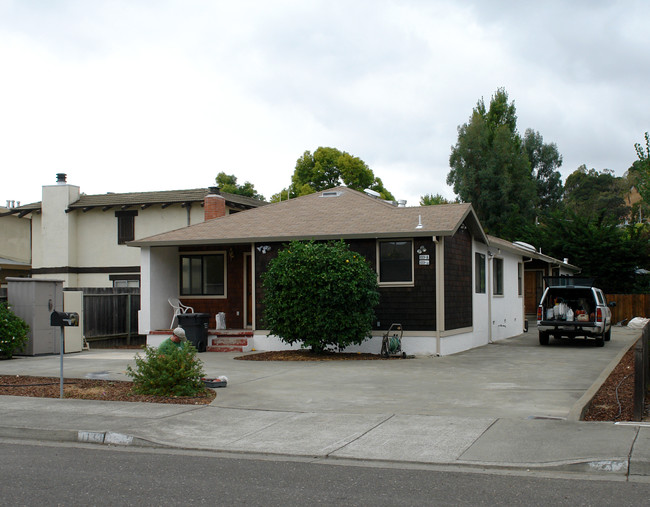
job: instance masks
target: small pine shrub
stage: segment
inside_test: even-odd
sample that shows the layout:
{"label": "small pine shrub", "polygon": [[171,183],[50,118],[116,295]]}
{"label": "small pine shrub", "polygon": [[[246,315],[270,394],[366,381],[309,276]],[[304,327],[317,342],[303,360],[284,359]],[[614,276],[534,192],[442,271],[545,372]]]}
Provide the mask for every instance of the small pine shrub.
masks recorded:
{"label": "small pine shrub", "polygon": [[23,350],[28,340],[27,334],[29,330],[29,327],[24,320],[14,314],[5,302],[0,303],[0,359],[11,359],[14,352],[18,352]]}
{"label": "small pine shrub", "polygon": [[183,342],[180,347],[166,354],[159,354],[157,348],[145,347],[144,352],[144,357],[137,355],[135,361],[135,370],[129,365],[126,372],[127,376],[131,377],[134,383],[133,392],[137,394],[164,396],[182,396],[191,397],[203,394],[206,389],[201,379],[205,376],[203,369],[203,364],[196,356],[197,350],[190,342]]}

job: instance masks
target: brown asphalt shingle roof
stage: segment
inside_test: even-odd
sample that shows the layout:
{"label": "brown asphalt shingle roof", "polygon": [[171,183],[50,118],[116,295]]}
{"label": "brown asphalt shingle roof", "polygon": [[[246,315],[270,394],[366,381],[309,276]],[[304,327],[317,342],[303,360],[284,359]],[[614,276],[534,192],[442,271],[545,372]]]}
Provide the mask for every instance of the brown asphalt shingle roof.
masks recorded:
{"label": "brown asphalt shingle roof", "polygon": [[[470,204],[455,204],[419,207],[399,207],[345,187],[338,187],[333,189],[249,210],[132,242],[132,246],[192,245],[204,244],[247,243],[258,241],[288,241],[294,239],[317,239],[406,237],[443,235],[452,235],[464,221],[478,239],[488,242]],[[416,228],[421,219],[422,228]],[[327,193],[337,193],[327,198]]]}

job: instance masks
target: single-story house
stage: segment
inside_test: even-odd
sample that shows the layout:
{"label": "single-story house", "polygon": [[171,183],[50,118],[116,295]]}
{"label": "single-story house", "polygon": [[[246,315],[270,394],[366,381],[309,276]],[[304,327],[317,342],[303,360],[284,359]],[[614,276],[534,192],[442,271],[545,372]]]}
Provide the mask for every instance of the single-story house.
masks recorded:
{"label": "single-story house", "polygon": [[199,223],[216,216],[222,216],[257,207],[268,203],[247,197],[220,192],[217,187],[193,189],[126,193],[84,194],[79,187],[68,183],[66,174],[58,172],[56,184],[42,186],[42,201],[10,208],[0,214],[0,222],[3,232],[14,221],[21,219],[24,227],[28,224],[21,239],[31,251],[31,274],[32,278],[64,280],[63,287],[138,287],[140,282],[140,256],[138,250],[126,247],[128,241]]}
{"label": "single-story house", "polygon": [[380,295],[371,339],[349,350],[379,352],[382,335],[392,323],[401,323],[404,329],[403,348],[406,353],[447,355],[520,334],[526,326],[524,304],[524,265],[533,261],[556,263],[563,274],[578,270],[565,262],[543,256],[531,248],[486,236],[470,203],[417,207],[403,207],[345,187],[336,188],[219,218],[130,242],[129,246],[140,247],[142,272],[140,333],[148,335],[148,343],[155,346],[165,335],[160,331],[168,328],[172,317],[168,298],[178,298],[196,312],[210,314],[210,328],[216,328],[215,314],[225,312],[227,329],[247,332],[248,340],[243,349],[272,350],[288,347],[276,337],[270,336],[264,322],[264,293],[261,277],[284,244],[292,240],[344,240],[355,251],[363,255],[377,271]]}

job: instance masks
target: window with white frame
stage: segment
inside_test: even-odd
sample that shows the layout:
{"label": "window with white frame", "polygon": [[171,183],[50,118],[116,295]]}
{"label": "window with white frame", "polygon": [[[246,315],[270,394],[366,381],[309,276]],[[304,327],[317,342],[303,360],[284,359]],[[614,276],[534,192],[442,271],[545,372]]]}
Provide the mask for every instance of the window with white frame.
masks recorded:
{"label": "window with white frame", "polygon": [[493,295],[504,295],[504,268],[503,259],[494,257],[493,262]]}
{"label": "window with white frame", "polygon": [[378,242],[378,258],[379,284],[413,284],[413,242],[410,240],[382,240]]}
{"label": "window with white frame", "polygon": [[521,296],[523,295],[523,284],[524,268],[523,263],[519,262],[518,265],[518,295]]}
{"label": "window with white frame", "polygon": [[475,254],[475,293],[486,293],[486,255],[481,253],[477,252]]}
{"label": "window with white frame", "polygon": [[209,254],[203,254],[181,255],[180,262],[181,267],[180,286],[180,294],[186,296],[190,295],[209,296],[224,296],[226,292],[226,264],[225,253],[213,253]]}

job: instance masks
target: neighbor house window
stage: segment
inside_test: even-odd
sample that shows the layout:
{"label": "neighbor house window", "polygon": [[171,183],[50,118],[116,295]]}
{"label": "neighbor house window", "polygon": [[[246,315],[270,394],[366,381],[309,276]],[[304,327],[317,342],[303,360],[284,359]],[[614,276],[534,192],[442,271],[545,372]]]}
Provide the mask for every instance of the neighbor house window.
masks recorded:
{"label": "neighbor house window", "polygon": [[182,255],[180,260],[181,268],[181,295],[206,295],[225,296],[226,284],[226,266],[225,253],[216,253],[218,254],[200,255]]}
{"label": "neighbor house window", "polygon": [[519,262],[521,263],[518,263],[518,295],[521,296],[523,295],[523,274],[524,270],[523,267],[523,263]]}
{"label": "neighbor house window", "polygon": [[117,219],[118,241],[118,244],[124,244],[129,241],[133,241],[135,239],[134,228],[135,217],[139,213],[135,210],[128,210],[126,211],[116,211],[115,215]]}
{"label": "neighbor house window", "polygon": [[409,240],[394,240],[389,241],[380,241],[378,245],[379,252],[378,256],[379,260],[379,282],[390,284],[409,284],[413,282],[413,243]]}
{"label": "neighbor house window", "polygon": [[475,255],[475,293],[486,293],[486,272],[485,255],[477,252]]}
{"label": "neighbor house window", "polygon": [[493,258],[493,284],[494,282],[493,291],[493,295],[504,295],[503,281],[504,273],[503,263],[503,259],[497,258]]}

